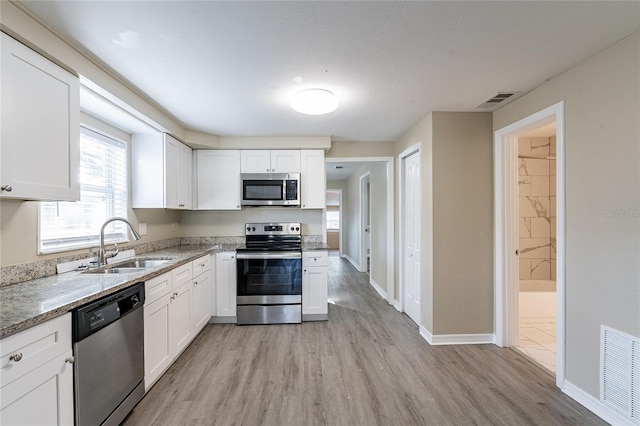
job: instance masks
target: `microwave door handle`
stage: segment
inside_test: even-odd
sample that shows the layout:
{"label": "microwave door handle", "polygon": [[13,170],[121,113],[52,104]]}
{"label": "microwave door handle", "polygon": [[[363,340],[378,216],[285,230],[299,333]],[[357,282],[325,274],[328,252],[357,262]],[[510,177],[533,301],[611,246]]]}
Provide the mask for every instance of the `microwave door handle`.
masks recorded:
{"label": "microwave door handle", "polygon": [[299,252],[258,252],[254,253],[237,253],[237,259],[240,260],[246,259],[250,260],[273,259],[301,259],[303,255]]}

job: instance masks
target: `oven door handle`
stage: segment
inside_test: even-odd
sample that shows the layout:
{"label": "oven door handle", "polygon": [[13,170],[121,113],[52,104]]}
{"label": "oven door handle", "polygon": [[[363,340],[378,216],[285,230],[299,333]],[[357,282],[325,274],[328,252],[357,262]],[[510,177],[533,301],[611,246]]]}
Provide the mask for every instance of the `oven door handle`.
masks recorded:
{"label": "oven door handle", "polygon": [[249,252],[243,253],[237,253],[237,259],[240,260],[248,259],[250,260],[273,259],[301,259],[302,257],[301,252],[257,252],[253,253]]}

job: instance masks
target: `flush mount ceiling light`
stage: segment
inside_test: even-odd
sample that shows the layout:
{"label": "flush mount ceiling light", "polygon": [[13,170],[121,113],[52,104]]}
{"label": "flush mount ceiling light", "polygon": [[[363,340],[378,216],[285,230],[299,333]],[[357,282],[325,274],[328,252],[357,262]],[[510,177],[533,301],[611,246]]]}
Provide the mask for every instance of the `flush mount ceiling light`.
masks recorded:
{"label": "flush mount ceiling light", "polygon": [[290,105],[296,111],[304,114],[313,115],[320,115],[329,113],[334,111],[339,107],[339,102],[336,96],[332,92],[322,89],[313,88],[300,91],[295,94],[291,100]]}

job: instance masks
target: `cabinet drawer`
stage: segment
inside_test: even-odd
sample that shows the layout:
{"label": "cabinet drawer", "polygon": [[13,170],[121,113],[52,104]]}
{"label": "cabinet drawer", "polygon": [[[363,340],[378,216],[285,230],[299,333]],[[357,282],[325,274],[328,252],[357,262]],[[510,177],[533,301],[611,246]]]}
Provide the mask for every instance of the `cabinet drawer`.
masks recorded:
{"label": "cabinet drawer", "polygon": [[191,281],[192,277],[192,263],[190,262],[186,264],[176,268],[172,270],[173,284],[172,288],[176,289],[181,286],[181,285]]}
{"label": "cabinet drawer", "polygon": [[0,366],[0,382],[3,387],[42,365],[59,355],[71,350],[72,345],[71,330],[71,312],[33,327],[29,329],[3,339],[1,343]]}
{"label": "cabinet drawer", "polygon": [[328,251],[312,251],[308,252],[303,252],[303,267],[322,266],[328,266]]}
{"label": "cabinet drawer", "polygon": [[172,290],[172,272],[168,272],[157,277],[150,279],[145,282],[145,305],[148,305],[152,303],[162,297],[168,293]]}
{"label": "cabinet drawer", "polygon": [[211,255],[207,255],[193,261],[192,264],[192,272],[194,278],[210,270]]}

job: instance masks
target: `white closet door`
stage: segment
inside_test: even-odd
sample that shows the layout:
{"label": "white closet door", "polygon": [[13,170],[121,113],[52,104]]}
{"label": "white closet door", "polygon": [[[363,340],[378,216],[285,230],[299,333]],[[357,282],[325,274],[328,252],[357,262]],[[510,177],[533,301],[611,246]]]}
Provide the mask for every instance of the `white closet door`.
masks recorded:
{"label": "white closet door", "polygon": [[403,211],[404,233],[403,239],[404,243],[404,265],[405,313],[417,324],[421,324],[420,303],[420,260],[421,256],[420,249],[420,166],[419,151],[404,159],[403,179],[404,183],[404,200]]}

